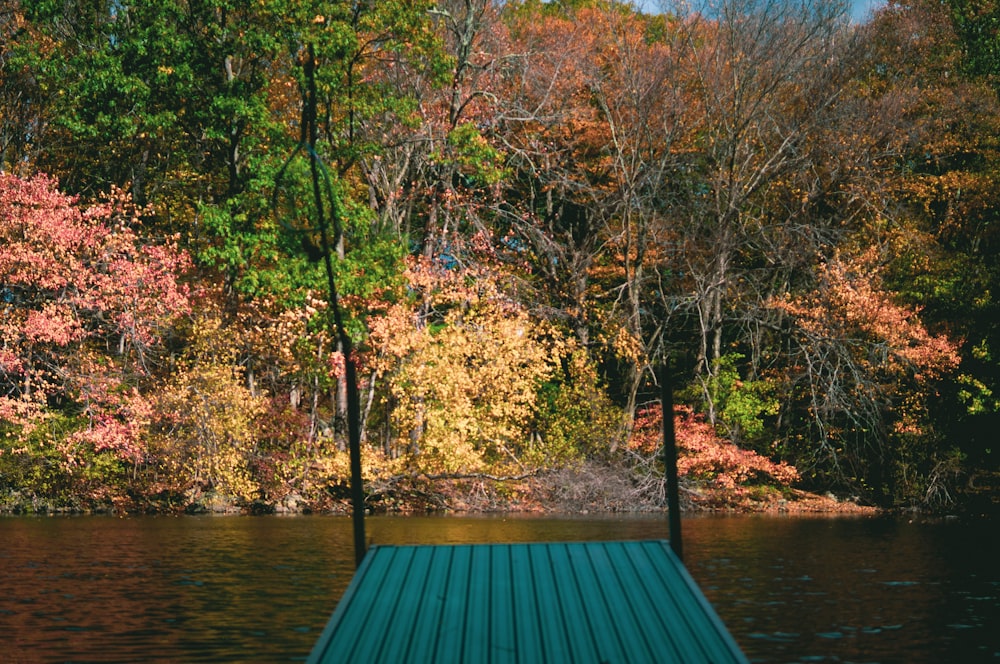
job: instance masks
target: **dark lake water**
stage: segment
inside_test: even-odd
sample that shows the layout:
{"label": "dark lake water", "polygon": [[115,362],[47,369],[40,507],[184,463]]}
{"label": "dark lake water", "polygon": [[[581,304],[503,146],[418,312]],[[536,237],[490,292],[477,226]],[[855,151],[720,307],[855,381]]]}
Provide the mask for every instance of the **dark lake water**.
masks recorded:
{"label": "dark lake water", "polygon": [[[353,573],[353,548],[349,518],[315,517],[18,517],[0,518],[0,662],[276,662],[304,660]],[[893,518],[715,516],[684,519],[685,563],[752,662],[1000,662],[1000,537],[995,522],[915,522]],[[368,537],[378,544],[666,538],[667,524],[656,518],[378,517],[368,520]]]}

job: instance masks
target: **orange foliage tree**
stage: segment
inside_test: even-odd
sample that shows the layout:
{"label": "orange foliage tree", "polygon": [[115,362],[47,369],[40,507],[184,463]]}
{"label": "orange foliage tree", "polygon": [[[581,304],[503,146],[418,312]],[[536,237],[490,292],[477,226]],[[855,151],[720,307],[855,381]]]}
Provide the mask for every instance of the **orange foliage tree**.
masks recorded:
{"label": "orange foliage tree", "polygon": [[[788,317],[790,341],[794,344],[788,378],[793,395],[809,418],[799,422],[797,453],[802,468],[826,468],[838,481],[855,484],[883,500],[894,495],[907,478],[897,476],[909,466],[925,461],[913,446],[933,441],[933,426],[928,415],[928,403],[934,398],[937,381],[957,367],[959,359],[955,344],[944,336],[931,334],[919,319],[917,310],[900,304],[884,286],[876,247],[855,256],[837,255],[821,267],[815,291],[797,297],[775,298],[770,305]],[[862,478],[872,482],[867,487]]]}

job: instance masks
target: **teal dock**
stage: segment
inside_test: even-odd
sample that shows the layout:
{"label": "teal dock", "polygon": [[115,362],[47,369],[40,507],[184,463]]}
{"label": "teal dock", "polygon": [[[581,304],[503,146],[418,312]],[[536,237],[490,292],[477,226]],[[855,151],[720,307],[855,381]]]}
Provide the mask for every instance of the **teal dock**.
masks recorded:
{"label": "teal dock", "polygon": [[535,663],[705,663],[748,662],[692,578],[665,540],[619,542],[482,544],[426,546],[375,546],[369,551],[307,660],[310,664],[357,663]]}

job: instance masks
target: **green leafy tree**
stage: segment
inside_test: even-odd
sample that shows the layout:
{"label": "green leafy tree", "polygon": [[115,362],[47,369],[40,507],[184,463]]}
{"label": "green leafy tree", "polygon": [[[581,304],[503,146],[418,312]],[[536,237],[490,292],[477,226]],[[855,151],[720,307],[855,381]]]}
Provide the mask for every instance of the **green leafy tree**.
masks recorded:
{"label": "green leafy tree", "polygon": [[[740,362],[745,357],[739,353],[728,353],[717,360],[719,366],[705,378],[698,377],[697,389],[691,390],[691,401],[700,405],[702,412],[714,413],[718,428],[731,439],[746,445],[762,445],[767,448],[774,440],[765,440],[768,434],[766,422],[778,414],[780,403],[776,395],[776,388],[764,380],[744,380],[739,373]],[[710,395],[708,399],[702,398],[706,394]]]}

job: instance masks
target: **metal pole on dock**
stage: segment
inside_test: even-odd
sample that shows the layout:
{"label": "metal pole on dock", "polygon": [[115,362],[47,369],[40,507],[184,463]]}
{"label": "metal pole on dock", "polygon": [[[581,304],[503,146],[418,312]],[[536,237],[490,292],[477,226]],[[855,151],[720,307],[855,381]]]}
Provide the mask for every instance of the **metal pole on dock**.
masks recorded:
{"label": "metal pole on dock", "polygon": [[348,425],[351,483],[353,529],[356,567],[360,567],[362,561],[367,551],[365,532],[365,512],[360,443],[360,402],[357,384],[356,367],[353,358],[345,354],[348,407]]}
{"label": "metal pole on dock", "polygon": [[665,356],[659,372],[659,378],[661,393],[661,404],[663,435],[663,454],[665,470],[669,526],[669,536],[671,548],[679,559],[683,560],[683,553],[679,499],[679,489],[677,463],[677,452],[671,377],[669,367],[669,356]]}
{"label": "metal pole on dock", "polygon": [[[317,121],[316,114],[317,96],[315,78],[316,61],[314,47],[311,42],[307,47],[307,56],[304,63],[304,72],[307,86],[303,107],[303,139],[307,142],[318,226],[320,234],[334,328],[345,360],[345,374],[347,397],[348,440],[349,444],[353,529],[356,567],[360,567],[367,550],[364,523],[365,514],[360,442],[360,408],[356,369],[351,338],[346,330],[340,310],[331,256],[333,246],[340,241],[342,229],[339,217],[339,210],[323,166],[315,150],[317,138]],[[326,215],[323,184],[327,184],[325,194],[329,197],[329,220]],[[329,230],[330,221],[334,226],[335,240],[331,241]]]}

